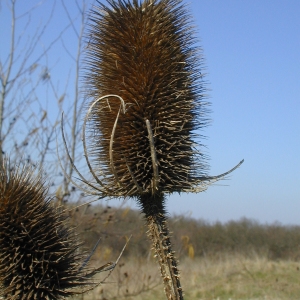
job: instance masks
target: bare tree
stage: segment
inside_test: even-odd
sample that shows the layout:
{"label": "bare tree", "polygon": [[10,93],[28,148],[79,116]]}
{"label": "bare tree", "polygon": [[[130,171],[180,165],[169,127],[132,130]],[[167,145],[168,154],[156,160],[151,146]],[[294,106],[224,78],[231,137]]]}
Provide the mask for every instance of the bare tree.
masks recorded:
{"label": "bare tree", "polygon": [[[31,31],[35,12],[39,9],[43,2],[40,2],[24,11],[17,6],[21,1],[11,0],[1,4],[1,13],[4,14],[10,13],[11,29],[6,41],[9,46],[6,50],[3,46],[0,58],[0,157],[1,160],[3,153],[7,152],[12,156],[21,154],[25,157],[35,154],[41,162],[44,162],[45,158],[49,149],[49,144],[54,141],[54,128],[56,124],[47,112],[45,103],[40,97],[38,90],[46,87],[56,94],[50,74],[50,70],[47,64],[47,56],[52,48],[56,45],[70,25],[61,30],[58,35],[45,45],[42,38],[50,25],[55,11],[55,5],[53,4],[46,20],[42,22]],[[40,138],[43,133],[43,139]]]}
{"label": "bare tree", "polygon": [[[82,44],[87,4],[87,0],[80,0],[72,2],[72,8],[66,6],[66,1],[62,0],[51,2],[51,6],[45,1],[36,1],[36,5],[29,7],[21,1],[16,0],[0,1],[0,15],[9,16],[10,24],[4,24],[6,34],[0,54],[0,161],[5,152],[12,158],[21,156],[28,161],[37,162],[42,166],[46,164],[46,170],[52,175],[60,173],[57,162],[56,143],[56,128],[61,117],[62,111],[65,111],[66,129],[68,133],[72,159],[80,159],[80,154],[76,156],[77,150],[77,143],[80,138],[78,127],[83,100],[80,93],[80,67],[83,48]],[[70,192],[70,182],[65,176],[55,182],[58,198],[62,201]],[[63,27],[54,26],[58,11],[64,13],[64,20]],[[62,156],[62,162],[70,177],[73,171],[72,165]],[[63,77],[58,74],[62,68],[61,64],[62,56],[64,62],[68,61],[64,69],[68,69]],[[77,47],[65,41],[66,36],[72,36],[77,43]],[[51,31],[51,39],[47,37]]]}
{"label": "bare tree", "polygon": [[[71,102],[71,108],[69,116],[69,127],[70,135],[69,137],[70,153],[72,161],[75,161],[76,157],[80,158],[80,154],[76,156],[77,145],[81,135],[81,131],[79,127],[79,122],[81,113],[83,107],[82,94],[80,90],[80,75],[81,67],[82,55],[84,51],[83,46],[83,41],[85,26],[87,6],[88,7],[87,1],[83,0],[79,3],[79,1],[75,1],[76,10],[77,12],[75,18],[79,18],[79,26],[76,27],[74,24],[74,16],[70,15],[69,10],[66,5],[65,0],[61,0],[62,5],[70,24],[71,24],[71,29],[77,40],[77,50],[75,54],[72,54],[62,40],[63,45],[66,52],[71,58],[74,63],[75,67],[75,73],[73,89],[74,89],[74,96]],[[59,198],[61,201],[66,197],[70,195],[70,182],[69,178],[73,175],[73,167],[69,160],[65,158],[64,163],[64,168],[67,172],[68,176],[64,176],[63,190],[61,188],[61,194]]]}

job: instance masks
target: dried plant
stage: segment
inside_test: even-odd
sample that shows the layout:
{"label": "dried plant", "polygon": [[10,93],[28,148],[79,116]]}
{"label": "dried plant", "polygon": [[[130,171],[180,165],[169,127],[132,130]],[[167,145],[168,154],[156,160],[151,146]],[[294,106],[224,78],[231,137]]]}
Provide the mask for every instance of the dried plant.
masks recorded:
{"label": "dried plant", "polygon": [[68,225],[65,212],[51,205],[51,199],[47,194],[47,188],[40,172],[36,174],[34,169],[27,165],[17,165],[11,166],[8,160],[4,158],[0,166],[0,283],[1,287],[0,296],[10,300],[17,299],[23,300],[28,299],[62,299],[68,296],[83,293],[83,288],[88,290],[98,285],[92,281],[91,277],[101,271],[106,270],[106,265],[96,269],[87,269],[87,253],[81,251],[79,242],[73,228]]}
{"label": "dried plant", "polygon": [[[82,182],[86,184],[85,191],[101,198],[108,197],[131,197],[137,200],[146,218],[149,230],[148,234],[153,242],[153,248],[158,259],[165,288],[167,299],[183,299],[176,259],[171,248],[170,236],[166,221],[165,195],[177,192],[201,192],[214,182],[223,178],[238,167],[242,162],[229,171],[218,176],[208,176],[205,155],[199,151],[196,131],[207,125],[204,80],[200,69],[201,63],[201,51],[195,47],[195,40],[189,15],[181,0],[146,0],[142,2],[135,0],[108,0],[109,6],[99,3],[91,12],[86,74],[85,78],[88,89],[88,96],[93,99],[85,118],[83,129],[83,141],[86,161],[95,182],[85,179],[72,163]],[[64,131],[62,131],[65,146]]]}

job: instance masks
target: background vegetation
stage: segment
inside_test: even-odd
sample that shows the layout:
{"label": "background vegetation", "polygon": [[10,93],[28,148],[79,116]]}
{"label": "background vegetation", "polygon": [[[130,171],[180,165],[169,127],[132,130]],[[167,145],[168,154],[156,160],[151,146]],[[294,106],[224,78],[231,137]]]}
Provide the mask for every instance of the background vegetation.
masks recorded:
{"label": "background vegetation", "polygon": [[[171,216],[168,221],[171,229],[176,253],[179,259],[191,258],[216,257],[222,254],[235,255],[235,254],[252,257],[253,253],[257,255],[261,255],[271,260],[287,260],[298,261],[300,257],[300,226],[284,226],[278,223],[270,224],[261,224],[254,220],[243,218],[238,221],[231,221],[225,224],[219,223],[210,223],[203,220],[197,220],[183,216]],[[100,205],[88,205],[70,211],[72,221],[77,227],[87,247],[92,248],[99,238],[101,238],[100,245],[96,252],[96,256],[110,259],[120,253],[128,237],[132,234],[132,238],[123,257],[142,257],[146,258],[150,255],[148,249],[148,242],[144,234],[145,226],[143,217],[139,212],[126,207],[117,208],[98,204]],[[75,206],[75,204],[70,204],[70,206]]]}
{"label": "background vegetation", "polygon": [[[203,220],[197,220],[184,216],[169,216],[169,227],[174,233],[172,237],[176,254],[182,264],[181,280],[185,287],[185,299],[232,299],[300,299],[299,283],[300,277],[300,264],[299,260],[300,232],[299,226],[284,226],[278,223],[270,224],[261,224],[254,220],[243,219],[226,223],[210,223]],[[92,259],[95,266],[116,259],[129,236],[132,236],[119,264],[107,281],[92,293],[85,295],[83,299],[164,299],[160,281],[160,272],[153,262],[153,253],[149,252],[149,243],[144,234],[146,229],[142,215],[138,212],[126,207],[113,208],[102,204],[79,207],[70,211],[71,219],[88,248],[91,250],[100,237],[100,243]],[[106,274],[102,274],[99,280],[103,280]]]}

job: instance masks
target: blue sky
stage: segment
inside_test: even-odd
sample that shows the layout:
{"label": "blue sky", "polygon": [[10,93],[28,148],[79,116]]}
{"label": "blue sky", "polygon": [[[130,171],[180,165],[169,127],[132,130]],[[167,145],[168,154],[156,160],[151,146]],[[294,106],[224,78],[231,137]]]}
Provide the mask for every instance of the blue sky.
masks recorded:
{"label": "blue sky", "polygon": [[[300,118],[300,1],[212,1],[192,1],[191,6],[206,60],[212,107],[212,126],[206,129],[208,152],[210,158],[211,174],[217,174],[231,167],[241,158],[245,159],[244,165],[230,176],[230,180],[223,182],[229,186],[211,186],[206,193],[181,197],[187,207],[193,211],[193,216],[224,221],[244,216],[265,222],[300,223],[298,213],[300,206]],[[176,198],[176,203],[181,200]]]}
{"label": "blue sky", "polygon": [[[201,132],[207,137],[203,142],[207,147],[207,154],[210,158],[210,174],[215,175],[225,172],[244,158],[245,163],[226,180],[212,186],[205,193],[173,195],[168,199],[167,206],[171,214],[183,214],[213,222],[235,220],[245,217],[268,223],[278,221],[284,224],[300,224],[300,63],[300,1],[296,0],[281,1],[277,0],[250,1],[230,0],[189,0],[189,7],[196,26],[196,35],[203,50],[209,91],[209,100],[211,104],[211,125]],[[62,43],[58,43],[51,51],[47,59],[58,85],[62,91],[68,76],[74,69],[70,57],[64,52]],[[66,17],[58,0],[52,25],[45,35],[45,40],[55,36],[64,25]],[[70,28],[62,37],[72,53],[76,53],[76,38]],[[38,9],[39,15],[34,24],[49,15],[52,1],[47,0]],[[20,11],[27,5],[39,2],[32,0],[20,3]],[[6,22],[3,4],[0,26]],[[72,99],[73,87],[69,83],[68,96]],[[75,7],[69,6],[70,14],[75,13]],[[4,30],[0,33],[1,41],[5,40]]]}

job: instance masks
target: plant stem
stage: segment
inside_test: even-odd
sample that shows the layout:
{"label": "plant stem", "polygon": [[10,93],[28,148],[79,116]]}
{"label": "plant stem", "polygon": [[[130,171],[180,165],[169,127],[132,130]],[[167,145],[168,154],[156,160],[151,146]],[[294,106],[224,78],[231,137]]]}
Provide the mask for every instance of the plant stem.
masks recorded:
{"label": "plant stem", "polygon": [[155,255],[160,266],[161,274],[163,281],[165,293],[168,300],[183,300],[183,293],[180,282],[179,275],[179,271],[177,267],[177,263],[171,243],[164,207],[164,196],[162,195],[142,195],[139,199],[147,221],[148,229],[148,235],[152,242]]}

